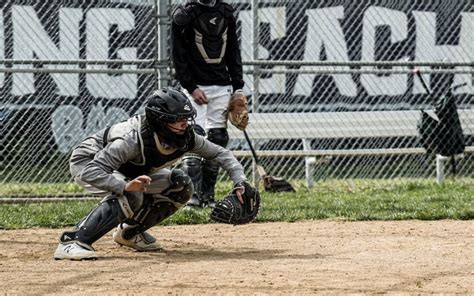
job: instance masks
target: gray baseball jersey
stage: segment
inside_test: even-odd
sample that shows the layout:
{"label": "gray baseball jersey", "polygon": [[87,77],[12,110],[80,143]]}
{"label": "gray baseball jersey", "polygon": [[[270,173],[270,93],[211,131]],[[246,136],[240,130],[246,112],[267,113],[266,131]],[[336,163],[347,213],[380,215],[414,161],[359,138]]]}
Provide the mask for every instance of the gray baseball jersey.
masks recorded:
{"label": "gray baseball jersey", "polygon": [[[128,120],[114,125],[107,129],[102,130],[82,141],[73,151],[70,160],[70,171],[75,180],[105,191],[122,195],[127,181],[121,174],[117,174],[117,170],[125,163],[131,163],[137,165],[143,165],[145,161],[143,142],[140,130],[143,116],[134,116]],[[194,135],[194,146],[188,152],[196,154],[206,159],[214,160],[226,171],[233,182],[237,183],[246,180],[243,167],[230,151],[211,142],[199,135]],[[156,167],[151,168],[150,174],[172,165],[178,161],[185,152],[180,153],[174,148],[161,144],[155,133],[155,141],[157,149],[166,161]],[[168,157],[172,155],[177,157]]]}

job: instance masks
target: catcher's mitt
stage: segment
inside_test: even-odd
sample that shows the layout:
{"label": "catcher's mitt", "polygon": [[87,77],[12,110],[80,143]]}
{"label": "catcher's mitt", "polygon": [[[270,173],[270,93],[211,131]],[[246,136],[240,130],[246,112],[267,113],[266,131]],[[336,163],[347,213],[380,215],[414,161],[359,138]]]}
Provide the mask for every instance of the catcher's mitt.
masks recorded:
{"label": "catcher's mitt", "polygon": [[[222,200],[216,203],[215,207],[210,214],[210,218],[214,221],[222,223],[226,223],[236,225],[249,223],[254,220],[259,210],[260,204],[260,196],[258,190],[254,188],[249,184],[245,182],[235,185],[233,192]],[[244,188],[244,192],[242,196],[244,202],[242,205],[234,191],[239,188]]]}
{"label": "catcher's mitt", "polygon": [[245,130],[248,124],[249,120],[248,109],[248,105],[246,96],[242,92],[238,91],[231,96],[227,109],[227,117],[230,122],[236,127],[241,130]]}

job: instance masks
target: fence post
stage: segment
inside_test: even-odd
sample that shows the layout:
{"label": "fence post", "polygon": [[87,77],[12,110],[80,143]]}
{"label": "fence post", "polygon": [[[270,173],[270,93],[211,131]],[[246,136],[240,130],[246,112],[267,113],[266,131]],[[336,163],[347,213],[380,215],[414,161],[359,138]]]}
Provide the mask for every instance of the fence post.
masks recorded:
{"label": "fence post", "polygon": [[442,184],[444,181],[445,177],[444,170],[445,166],[445,162],[449,158],[438,154],[436,156],[436,174],[437,182],[438,184]]}
{"label": "fence post", "polygon": [[171,0],[155,0],[155,14],[157,30],[156,42],[157,42],[156,46],[155,67],[157,75],[157,89],[164,87],[168,85],[168,79],[164,79],[169,76],[167,74],[168,68],[156,67],[163,61],[169,61],[168,48],[169,37],[168,34],[168,12]]}
{"label": "fence post", "polygon": [[[259,28],[258,5],[258,0],[252,0],[252,22],[253,34],[252,38],[253,60],[258,60],[259,56],[259,50],[258,52],[259,42]],[[252,97],[252,113],[258,112],[259,84],[259,65],[253,65],[253,74]],[[252,160],[252,173],[253,183],[257,185],[258,177],[256,171],[256,165],[255,160]],[[258,151],[258,146],[257,148],[255,144],[254,146]]]}
{"label": "fence post", "polygon": [[[305,170],[306,184],[308,188],[312,188],[314,185],[314,181],[313,179],[316,162],[316,158],[314,157],[305,157]],[[308,151],[306,150],[311,150],[311,146],[310,141],[309,139],[302,139],[303,143],[303,150]]]}

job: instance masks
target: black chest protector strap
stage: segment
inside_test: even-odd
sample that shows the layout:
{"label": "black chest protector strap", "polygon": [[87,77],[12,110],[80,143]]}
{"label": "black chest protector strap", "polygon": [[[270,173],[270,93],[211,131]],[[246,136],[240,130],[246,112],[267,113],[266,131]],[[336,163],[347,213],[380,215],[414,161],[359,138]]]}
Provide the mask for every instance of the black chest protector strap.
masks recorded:
{"label": "black chest protector strap", "polygon": [[[154,167],[160,167],[166,163],[178,159],[188,151],[182,151],[178,149],[170,154],[164,154],[159,151],[155,139],[155,134],[150,126],[147,121],[142,118],[141,133],[144,157],[145,161],[145,165],[149,168]],[[194,147],[194,137],[190,137],[190,144],[187,146],[191,148]]]}

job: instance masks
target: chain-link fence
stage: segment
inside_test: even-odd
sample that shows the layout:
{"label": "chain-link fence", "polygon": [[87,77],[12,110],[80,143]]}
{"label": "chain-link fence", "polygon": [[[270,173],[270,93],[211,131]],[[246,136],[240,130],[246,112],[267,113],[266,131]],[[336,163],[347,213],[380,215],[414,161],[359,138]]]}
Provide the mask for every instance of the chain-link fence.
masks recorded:
{"label": "chain-link fence", "polygon": [[[251,122],[250,131],[264,167],[273,174],[296,179],[304,178],[309,157],[317,156],[315,169],[310,172],[312,178],[364,178],[431,177],[435,175],[435,151],[425,154],[412,118],[422,116],[420,110],[428,110],[432,115],[437,106],[435,99],[443,97],[451,89],[450,98],[456,103],[466,148],[464,157],[456,160],[456,174],[473,177],[473,111],[474,12],[470,1],[437,2],[349,1],[309,1],[251,0],[245,1],[229,1],[236,9],[245,74],[246,92],[249,96],[252,120],[269,113],[272,120],[258,130],[259,122]],[[4,188],[16,184],[70,182],[67,161],[72,147],[88,134],[142,111],[144,100],[151,91],[170,82],[172,72],[169,68],[169,15],[176,5],[185,1],[154,0],[144,1],[32,1],[13,0],[0,4],[0,77],[1,99],[0,120],[0,182]],[[248,170],[252,168],[247,145],[237,132],[231,146]],[[421,65],[422,77],[429,89],[430,95],[413,72],[415,65]],[[301,131],[289,129],[301,118]],[[440,138],[449,147],[454,146],[454,139]],[[362,133],[358,126],[374,126]],[[337,131],[330,127],[346,124]],[[385,117],[392,113],[396,121]],[[285,116],[285,122],[274,121]],[[433,128],[430,132],[439,133],[439,129]]]}

